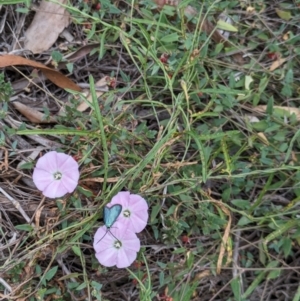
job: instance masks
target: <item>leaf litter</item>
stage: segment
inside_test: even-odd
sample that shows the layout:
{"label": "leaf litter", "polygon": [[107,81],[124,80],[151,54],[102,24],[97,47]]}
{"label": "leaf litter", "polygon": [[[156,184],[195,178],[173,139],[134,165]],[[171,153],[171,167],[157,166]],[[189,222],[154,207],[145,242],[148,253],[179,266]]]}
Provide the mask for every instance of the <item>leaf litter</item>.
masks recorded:
{"label": "leaf litter", "polygon": [[59,4],[67,4],[67,0],[58,0],[57,3],[52,2],[48,1],[41,1],[39,8],[36,13],[30,25],[25,33],[24,49],[29,50],[35,54],[41,53],[48,50],[56,41],[60,33],[69,25],[71,20],[70,16],[65,7],[64,7]]}

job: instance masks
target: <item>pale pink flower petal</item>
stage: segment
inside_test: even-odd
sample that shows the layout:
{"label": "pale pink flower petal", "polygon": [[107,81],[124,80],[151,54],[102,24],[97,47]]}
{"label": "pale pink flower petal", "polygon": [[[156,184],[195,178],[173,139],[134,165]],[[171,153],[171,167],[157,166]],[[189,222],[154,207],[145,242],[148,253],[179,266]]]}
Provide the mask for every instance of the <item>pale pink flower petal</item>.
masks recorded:
{"label": "pale pink flower petal", "polygon": [[149,215],[148,214],[148,205],[145,199],[140,196],[135,194],[131,194],[128,192],[124,192],[122,191],[113,197],[111,203],[110,201],[109,205],[119,204],[122,205],[122,211],[118,219],[119,222],[123,223],[124,227],[129,229],[136,233],[140,232],[146,227]]}
{"label": "pale pink flower petal", "polygon": [[118,257],[116,265],[119,268],[125,268],[130,266],[135,260],[137,256],[137,253],[135,252],[127,252],[123,249],[121,249],[117,255]]}
{"label": "pale pink flower petal", "polygon": [[37,161],[37,163],[33,173],[33,180],[37,188],[43,192],[46,197],[54,198],[61,197],[67,193],[70,193],[74,191],[78,184],[79,176],[80,176],[78,163],[70,156],[63,153],[57,153],[56,151],[52,151],[47,153]]}
{"label": "pale pink flower petal", "polygon": [[53,181],[53,177],[51,173],[47,171],[36,168],[35,167],[33,174],[33,180],[38,189],[42,191],[49,185],[49,182]]}
{"label": "pale pink flower petal", "polygon": [[[107,231],[107,227],[105,226],[101,226],[103,227],[99,227],[95,234],[94,238],[94,242],[93,245],[96,252],[100,252],[106,249],[110,243],[111,243],[113,247],[113,239],[109,236],[113,236]],[[110,231],[114,234],[113,228],[111,228]]]}
{"label": "pale pink flower petal", "polygon": [[65,187],[62,182],[58,181],[53,181],[43,190],[43,194],[48,197],[51,198],[55,198],[59,196],[57,195],[61,195],[62,196],[69,192],[68,191]]}
{"label": "pale pink flower petal", "polygon": [[47,153],[37,160],[36,168],[40,168],[45,170],[51,173],[55,171],[57,168],[57,163],[56,156],[57,152],[56,151],[52,151]]}
{"label": "pale pink flower petal", "polygon": [[113,228],[110,229],[111,233],[107,231],[106,226],[100,227],[95,234],[93,246],[96,252],[95,256],[102,265],[109,267],[116,265],[119,268],[124,268],[130,266],[137,257],[137,253],[140,248],[140,242],[138,238],[135,233],[130,230],[125,228],[120,222],[115,223]]}
{"label": "pale pink flower petal", "polygon": [[105,249],[107,250],[103,250],[100,254],[100,252],[95,254],[95,257],[98,259],[99,263],[103,265],[103,266],[110,267],[115,266],[117,262],[117,259],[118,253],[113,251],[113,247],[109,248]]}

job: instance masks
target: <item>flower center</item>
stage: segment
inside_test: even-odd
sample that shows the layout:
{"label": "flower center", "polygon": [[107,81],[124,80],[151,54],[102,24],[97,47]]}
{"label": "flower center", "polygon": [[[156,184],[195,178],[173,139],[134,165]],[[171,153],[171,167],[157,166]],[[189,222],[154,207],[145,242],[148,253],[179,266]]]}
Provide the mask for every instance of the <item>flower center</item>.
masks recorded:
{"label": "flower center", "polygon": [[131,216],[131,212],[127,209],[123,211],[123,215],[125,218],[129,218]]}
{"label": "flower center", "polygon": [[62,173],[58,171],[53,174],[54,180],[60,180],[62,177]]}
{"label": "flower center", "polygon": [[120,249],[122,246],[122,245],[121,241],[117,240],[114,242],[114,246],[116,249]]}

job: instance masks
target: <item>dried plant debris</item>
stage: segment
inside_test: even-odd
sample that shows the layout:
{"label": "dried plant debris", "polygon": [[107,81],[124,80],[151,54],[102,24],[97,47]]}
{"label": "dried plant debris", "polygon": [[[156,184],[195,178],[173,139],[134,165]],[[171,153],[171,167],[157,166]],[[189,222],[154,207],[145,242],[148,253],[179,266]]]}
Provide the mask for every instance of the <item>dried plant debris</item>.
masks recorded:
{"label": "dried plant debris", "polygon": [[68,12],[64,6],[68,1],[64,0],[60,0],[55,3],[53,2],[42,0],[29,27],[25,33],[24,49],[29,50],[35,54],[41,53],[48,50],[56,41],[60,33],[69,25],[71,20]]}

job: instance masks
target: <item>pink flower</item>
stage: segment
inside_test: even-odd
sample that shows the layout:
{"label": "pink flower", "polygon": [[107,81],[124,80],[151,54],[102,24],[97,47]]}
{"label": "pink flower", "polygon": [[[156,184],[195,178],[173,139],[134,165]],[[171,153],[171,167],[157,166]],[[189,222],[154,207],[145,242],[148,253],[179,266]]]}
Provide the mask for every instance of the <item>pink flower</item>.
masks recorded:
{"label": "pink flower", "polygon": [[47,153],[38,160],[35,168],[33,174],[33,180],[36,186],[46,197],[53,198],[61,197],[68,193],[73,192],[78,184],[79,176],[79,168],[78,164],[72,157],[68,155],[63,153],[59,153],[55,151],[52,151]]}
{"label": "pink flower", "polygon": [[[110,228],[111,234],[110,232],[106,233],[107,231],[106,226],[100,227],[95,234],[93,246],[96,253],[95,255],[98,260],[102,265],[107,267],[111,267],[115,265],[119,268],[124,268],[130,266],[137,257],[137,253],[140,248],[140,241],[135,233],[131,231],[118,222],[114,223],[114,228]],[[100,241],[98,240],[103,239]]]}
{"label": "pink flower", "polygon": [[117,220],[118,222],[122,223],[124,227],[136,233],[140,232],[146,227],[148,219],[148,205],[145,199],[138,195],[127,192],[122,191],[113,197],[109,205],[119,204],[122,205],[122,211],[120,215]]}

